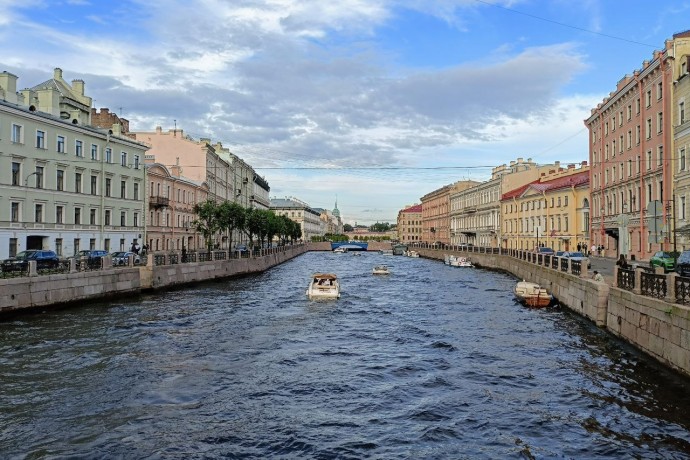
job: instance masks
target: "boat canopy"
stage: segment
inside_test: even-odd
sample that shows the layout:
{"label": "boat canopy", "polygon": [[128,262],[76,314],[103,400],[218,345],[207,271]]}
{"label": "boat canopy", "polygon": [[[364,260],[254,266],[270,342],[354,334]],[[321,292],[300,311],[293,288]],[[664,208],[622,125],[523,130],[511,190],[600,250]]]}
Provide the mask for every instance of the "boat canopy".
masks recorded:
{"label": "boat canopy", "polygon": [[320,279],[333,280],[337,279],[337,276],[335,274],[325,273],[316,273],[318,274],[314,274],[313,277],[315,279]]}

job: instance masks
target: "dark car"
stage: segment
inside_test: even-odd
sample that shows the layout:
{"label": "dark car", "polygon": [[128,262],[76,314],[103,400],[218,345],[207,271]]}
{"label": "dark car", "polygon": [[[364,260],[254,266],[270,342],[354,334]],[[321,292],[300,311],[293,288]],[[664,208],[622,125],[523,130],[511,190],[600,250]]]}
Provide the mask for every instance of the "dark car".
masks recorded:
{"label": "dark car", "polygon": [[679,276],[686,277],[690,277],[690,250],[685,250],[679,255],[677,260],[676,267],[676,271]]}
{"label": "dark car", "polygon": [[26,250],[18,253],[15,257],[7,259],[2,262],[2,270],[7,272],[12,271],[23,271],[27,270],[28,262],[32,260],[36,261],[37,269],[56,268],[59,264],[59,259],[57,255],[54,251],[46,250]]}
{"label": "dark car", "polygon": [[574,260],[579,261],[583,264],[586,264],[588,269],[591,268],[591,263],[588,257],[586,256],[581,252],[564,252],[562,256],[571,260]]}
{"label": "dark car", "polygon": [[546,247],[538,247],[535,251],[536,253],[546,255],[554,255],[554,251],[552,248]]}
{"label": "dark car", "polygon": [[127,265],[129,256],[132,256],[134,265],[137,265],[141,263],[141,259],[139,255],[133,252],[125,251],[120,251],[111,253],[112,261],[113,266],[120,266]]}
{"label": "dark car", "polygon": [[100,266],[101,260],[104,256],[108,255],[108,252],[103,250],[82,250],[77,253],[76,256],[77,259],[86,259],[87,264],[91,267],[96,266]]}

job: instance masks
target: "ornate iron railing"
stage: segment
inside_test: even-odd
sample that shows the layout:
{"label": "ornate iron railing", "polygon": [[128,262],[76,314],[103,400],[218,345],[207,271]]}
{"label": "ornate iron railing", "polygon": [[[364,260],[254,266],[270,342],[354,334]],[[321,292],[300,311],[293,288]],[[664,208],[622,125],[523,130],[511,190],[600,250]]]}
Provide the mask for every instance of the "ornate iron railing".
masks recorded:
{"label": "ornate iron railing", "polygon": [[177,254],[169,254],[168,256],[168,260],[170,265],[178,264],[179,262],[179,255]]}
{"label": "ornate iron railing", "polygon": [[627,290],[631,290],[635,288],[635,270],[619,269],[618,272],[618,276],[616,281],[617,287]]}
{"label": "ornate iron railing", "polygon": [[677,276],[675,279],[675,296],[676,302],[682,304],[686,304],[690,303],[690,278]]}
{"label": "ornate iron railing", "polygon": [[582,262],[583,261],[577,260],[570,260],[571,268],[571,273],[578,276],[581,274]]}
{"label": "ornate iron railing", "polygon": [[566,272],[568,271],[569,263],[570,262],[569,259],[565,258],[561,258],[561,270],[562,272]]}
{"label": "ornate iron railing", "polygon": [[163,254],[155,254],[154,257],[154,265],[157,266],[165,265],[166,260],[166,256]]}
{"label": "ornate iron railing", "polygon": [[559,261],[560,259],[561,258],[553,256],[551,260],[551,268],[557,270],[559,266]]}
{"label": "ornate iron railing", "polygon": [[641,286],[640,286],[642,295],[644,295],[656,298],[663,299],[667,293],[667,288],[666,275],[661,274],[647,273],[643,272],[641,275]]}
{"label": "ornate iron railing", "polygon": [[227,258],[227,252],[223,251],[216,251],[213,253],[214,259],[215,260],[226,260]]}
{"label": "ornate iron railing", "polygon": [[213,260],[213,256],[212,253],[208,252],[201,252],[203,253],[199,253],[198,256],[199,262],[204,262]]}

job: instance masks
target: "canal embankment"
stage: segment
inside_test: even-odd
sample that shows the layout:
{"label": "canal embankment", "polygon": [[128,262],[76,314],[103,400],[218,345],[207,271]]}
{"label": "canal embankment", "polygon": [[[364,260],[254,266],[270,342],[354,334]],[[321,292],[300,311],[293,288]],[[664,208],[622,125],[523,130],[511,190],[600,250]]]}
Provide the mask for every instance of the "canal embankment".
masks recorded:
{"label": "canal embankment", "polygon": [[585,266],[575,275],[571,267],[561,266],[560,261],[553,263],[552,257],[547,264],[546,259],[535,261],[491,251],[482,252],[476,248],[473,252],[427,248],[415,248],[421,256],[443,261],[445,254],[470,257],[473,263],[482,268],[505,271],[520,279],[536,282],[546,288],[558,301],[560,305],[579,314],[662,363],[690,377],[690,306],[676,303],[676,290],[680,289],[676,274],[655,275],[658,283],[664,285],[664,290],[658,289],[662,294],[656,296],[642,295],[643,268],[635,269],[634,279],[627,288],[617,287],[618,269],[614,270],[613,285],[592,280]]}

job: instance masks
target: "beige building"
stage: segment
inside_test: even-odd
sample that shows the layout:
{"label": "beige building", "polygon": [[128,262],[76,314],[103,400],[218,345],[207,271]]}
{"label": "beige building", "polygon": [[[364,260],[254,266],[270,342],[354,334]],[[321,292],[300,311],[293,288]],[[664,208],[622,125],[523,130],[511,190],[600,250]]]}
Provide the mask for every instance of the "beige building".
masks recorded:
{"label": "beige building", "polygon": [[147,243],[151,251],[194,250],[205,247],[202,235],[198,233],[192,223],[196,218],[194,211],[194,205],[207,201],[208,191],[206,184],[193,181],[182,176],[182,168],[178,166],[168,167],[157,163],[147,165],[148,186],[149,194],[147,198],[149,212],[147,230]]}
{"label": "beige building", "polygon": [[680,250],[690,249],[690,216],[688,212],[688,205],[690,201],[690,115],[687,111],[690,106],[690,77],[688,73],[690,66],[690,56],[686,54],[679,57],[676,61],[678,79],[674,82],[673,93],[673,135],[675,156],[674,167],[674,194],[675,208],[676,248]]}
{"label": "beige building", "polygon": [[422,241],[430,243],[434,243],[439,242],[445,244],[450,244],[450,195],[466,189],[478,184],[480,182],[472,181],[459,181],[455,183],[447,185],[431,192],[421,197],[422,215]]}
{"label": "beige building", "polygon": [[525,161],[520,157],[507,166],[503,165],[493,168],[491,179],[466,189],[450,194],[450,210],[451,244],[455,245],[468,244],[485,247],[499,247],[502,241],[501,232],[501,197],[504,190],[511,190],[537,179],[541,174],[558,168],[558,165],[538,165],[529,158]]}
{"label": "beige building", "polygon": [[677,152],[673,145],[674,134],[673,125],[674,114],[679,108],[673,104],[674,82],[687,71],[687,56],[690,51],[690,30],[676,35],[665,43],[664,49],[653,52],[651,61],[644,61],[639,69],[621,79],[614,90],[591,113],[585,124],[589,130],[589,151],[591,170],[592,223],[591,238],[594,244],[604,246],[610,255],[625,254],[638,259],[648,259],[655,251],[673,249],[672,217],[674,156]]}
{"label": "beige building", "polygon": [[145,171],[143,161],[147,146],[119,134],[119,126],[101,130],[91,125],[92,99],[85,95],[85,82],[76,79],[69,84],[63,78],[62,69],[56,68],[52,78],[33,87],[16,92],[18,77],[8,72],[0,73],[0,165],[0,201],[5,204],[0,207],[0,258],[6,258],[26,249],[50,249],[64,257],[71,256],[83,249],[103,249],[109,251],[128,249],[133,242],[145,240]]}
{"label": "beige building", "polygon": [[293,197],[282,199],[272,197],[270,209],[277,215],[284,215],[300,225],[303,241],[310,241],[312,237],[316,236],[321,237],[325,235],[325,225],[321,218],[321,213],[310,206],[306,203]]}
{"label": "beige building", "polygon": [[400,242],[404,244],[407,244],[421,241],[422,231],[422,204],[414,204],[416,205],[408,206],[398,212],[397,223],[397,237]]}
{"label": "beige building", "polygon": [[578,244],[582,247],[589,247],[591,243],[589,239],[590,225],[589,168],[585,161],[580,168],[570,164],[566,169],[554,170],[550,173],[544,173],[539,179],[503,194],[501,201],[504,248],[527,250],[533,250],[539,246],[549,247],[556,251],[561,250],[576,250]]}

